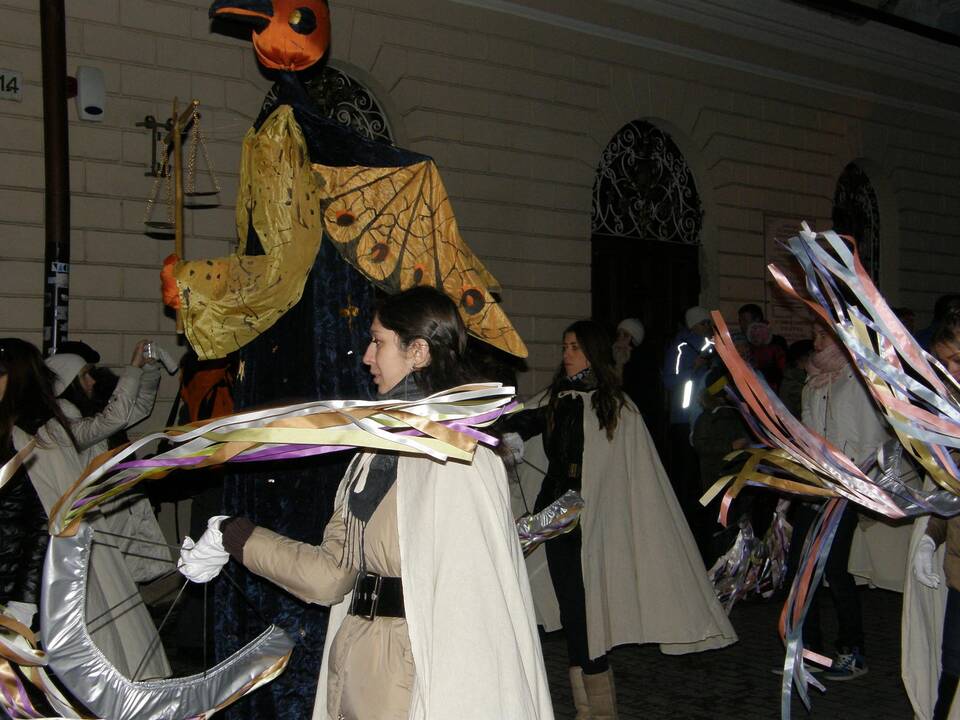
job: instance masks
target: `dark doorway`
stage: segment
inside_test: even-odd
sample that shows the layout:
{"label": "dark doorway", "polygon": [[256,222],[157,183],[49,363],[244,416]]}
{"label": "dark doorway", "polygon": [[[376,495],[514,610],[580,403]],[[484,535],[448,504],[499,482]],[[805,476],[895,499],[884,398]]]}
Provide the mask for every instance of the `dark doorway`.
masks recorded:
{"label": "dark doorway", "polygon": [[698,303],[700,288],[698,245],[609,236],[593,234],[592,241],[592,314],[594,319],[604,324],[613,332],[621,319],[628,317],[639,317],[645,328],[645,339],[635,351],[624,374],[625,388],[641,410],[665,465],[670,466],[666,438],[667,424],[669,420],[661,376],[667,342],[671,342],[682,322],[685,310]]}

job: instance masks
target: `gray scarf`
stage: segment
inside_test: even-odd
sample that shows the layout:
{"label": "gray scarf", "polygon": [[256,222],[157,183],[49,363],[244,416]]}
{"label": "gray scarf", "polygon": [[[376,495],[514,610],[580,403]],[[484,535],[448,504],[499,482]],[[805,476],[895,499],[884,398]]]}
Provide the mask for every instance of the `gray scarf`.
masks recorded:
{"label": "gray scarf", "polygon": [[[371,461],[365,484],[360,492],[355,491],[361,475],[359,462],[355,460],[351,467],[352,474],[347,486],[347,509],[346,520],[347,536],[344,548],[347,557],[341,557],[341,566],[345,558],[349,564],[353,564],[355,553],[359,553],[359,563],[357,567],[361,572],[365,570],[364,539],[366,525],[386,495],[396,482],[397,475],[398,455],[394,452],[377,452]],[[378,395],[378,400],[419,400],[425,395],[417,386],[412,372],[385,394]]]}

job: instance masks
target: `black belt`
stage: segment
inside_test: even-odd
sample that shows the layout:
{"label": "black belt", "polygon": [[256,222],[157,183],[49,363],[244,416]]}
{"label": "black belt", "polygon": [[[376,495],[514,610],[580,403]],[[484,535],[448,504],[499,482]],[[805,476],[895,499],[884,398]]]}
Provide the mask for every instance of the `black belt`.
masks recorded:
{"label": "black belt", "polygon": [[405,617],[401,578],[397,577],[388,577],[369,572],[359,573],[355,582],[349,614],[372,620],[376,617]]}

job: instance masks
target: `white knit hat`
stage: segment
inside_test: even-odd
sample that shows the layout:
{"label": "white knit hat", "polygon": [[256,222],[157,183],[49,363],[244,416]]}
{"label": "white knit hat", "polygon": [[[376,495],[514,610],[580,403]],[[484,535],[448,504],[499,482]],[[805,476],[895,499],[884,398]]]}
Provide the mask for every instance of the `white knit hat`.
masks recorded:
{"label": "white knit hat", "polygon": [[84,358],[78,355],[70,353],[58,353],[46,359],[45,364],[54,372],[56,376],[54,380],[54,395],[59,397],[78,375],[83,368],[89,364]]}
{"label": "white knit hat", "polygon": [[707,309],[700,306],[693,306],[686,310],[685,315],[685,322],[688,329],[692,328],[699,323],[704,321],[711,322],[711,317],[709,312]]}
{"label": "white knit hat", "polygon": [[634,346],[640,345],[644,339],[645,331],[643,324],[638,318],[625,318],[618,324],[617,329],[622,330],[630,335]]}

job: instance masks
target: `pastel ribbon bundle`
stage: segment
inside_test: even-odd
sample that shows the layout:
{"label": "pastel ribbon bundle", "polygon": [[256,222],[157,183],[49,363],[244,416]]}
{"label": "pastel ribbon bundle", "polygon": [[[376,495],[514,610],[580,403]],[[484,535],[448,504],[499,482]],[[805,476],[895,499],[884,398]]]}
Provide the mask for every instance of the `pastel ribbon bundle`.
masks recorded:
{"label": "pastel ribbon bundle", "polygon": [[[292,459],[356,448],[395,451],[426,456],[441,461],[452,459],[470,462],[479,442],[495,446],[499,440],[481,430],[520,405],[514,401],[514,389],[497,383],[481,383],[455,388],[414,401],[320,401],[242,413],[155,433],[96,458],[51,510],[50,529],[53,535],[71,536],[76,532],[84,515],[144,480],[162,478],[172,470],[194,470],[222,464]],[[49,655],[39,648],[33,632],[12,613],[0,607],[0,706],[13,718],[46,718],[32,699],[35,694],[44,697],[56,714],[65,717],[90,717],[83,707],[83,688],[67,688],[82,704],[75,703],[53,682],[45,669],[51,664]],[[282,672],[287,660],[278,663],[274,655],[265,654],[258,673],[229,702],[238,699]],[[0,469],[0,490],[27,458],[33,445],[25,448]],[[136,452],[162,439],[174,447],[147,459],[137,459]],[[567,510],[553,518],[557,524],[552,528],[548,522],[532,532],[536,535],[557,530],[574,521]],[[141,693],[144,706],[149,705],[151,685],[132,682],[131,693]],[[193,717],[208,717],[226,705],[184,714]],[[197,682],[196,678],[163,680],[166,688],[178,682]],[[241,652],[256,658],[260,647],[250,646]],[[47,562],[57,564],[59,558],[48,556]]]}
{"label": "pastel ribbon bundle", "polygon": [[[790,718],[790,688],[795,682],[802,700],[809,708],[808,682],[821,687],[803,667],[802,656],[828,666],[831,662],[802,648],[802,623],[818,583],[841,515],[847,501],[894,519],[932,513],[949,516],[960,512],[960,473],[949,451],[960,446],[960,387],[940,364],[920,347],[887,304],[859,260],[853,240],[832,232],[814,233],[804,224],[801,233],[786,243],[804,272],[807,296],[801,296],[780,269],[773,265],[767,267],[782,290],[801,302],[835,332],[903,447],[900,452],[884,447],[878,458],[858,467],[826,439],[805,427],[737,353],[722,317],[712,313],[717,327],[716,348],[734,381],[739,396],[733,395],[753,432],[765,447],[744,450],[748,460],[737,474],[722,478],[701,498],[704,505],[727,487],[721,506],[721,519],[724,524],[731,502],[745,485],[762,485],[791,493],[825,498],[820,517],[807,538],[797,576],[781,618],[780,630],[787,649],[783,675],[781,717]],[[924,492],[906,483],[899,464],[899,453],[907,451],[942,489]],[[876,462],[880,471],[870,472]]]}

